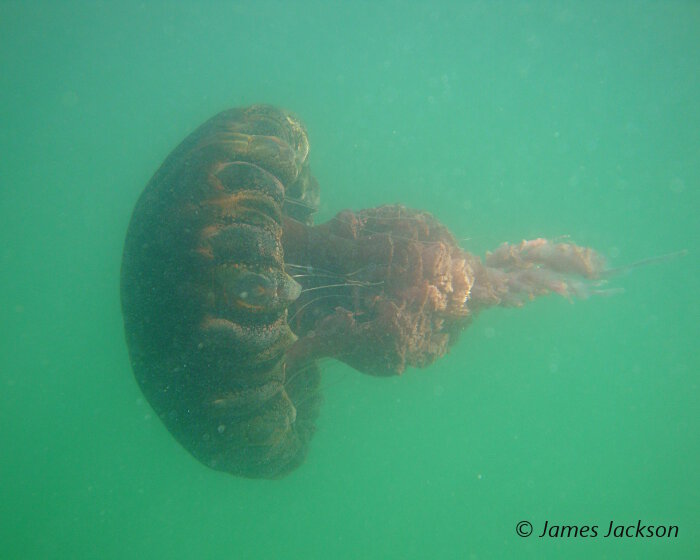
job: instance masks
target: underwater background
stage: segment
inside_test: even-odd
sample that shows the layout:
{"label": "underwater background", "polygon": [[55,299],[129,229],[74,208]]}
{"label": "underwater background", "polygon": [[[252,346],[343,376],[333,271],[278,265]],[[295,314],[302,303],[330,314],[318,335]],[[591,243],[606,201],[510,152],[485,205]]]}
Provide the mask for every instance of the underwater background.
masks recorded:
{"label": "underwater background", "polygon": [[[604,2],[0,2],[0,359],[0,558],[339,558],[700,558],[699,276],[700,94],[700,3],[632,1]],[[550,295],[518,309],[492,309],[481,314],[444,359],[426,368],[387,379],[371,378],[330,359],[323,363],[324,403],[306,464],[281,481],[247,480],[208,470],[179,446],[147,405],[133,378],[124,339],[119,297],[121,251],[130,214],[140,192],[167,154],[201,122],[223,109],[258,102],[276,103],[297,113],[310,130],[311,167],[321,186],[320,223],[342,209],[400,203],[430,211],[452,230],[464,248],[479,255],[507,240],[566,237],[601,251],[613,267],[685,248],[685,257],[635,270],[609,283],[625,292],[572,302]],[[603,538],[609,523],[634,525],[678,525],[678,538]],[[545,524],[600,525],[599,538],[537,538]],[[535,529],[528,539],[515,533],[519,521],[528,519]]]}

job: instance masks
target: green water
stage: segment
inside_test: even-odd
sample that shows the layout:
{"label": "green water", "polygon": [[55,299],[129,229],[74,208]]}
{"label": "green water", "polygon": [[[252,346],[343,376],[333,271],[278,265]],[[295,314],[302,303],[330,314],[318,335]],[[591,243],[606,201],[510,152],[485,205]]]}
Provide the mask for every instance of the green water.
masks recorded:
{"label": "green water", "polygon": [[[198,558],[584,558],[700,558],[698,226],[700,163],[700,6],[693,2],[247,2],[235,3],[0,2],[0,355],[0,558]],[[122,243],[131,211],[142,188],[169,151],[201,122],[224,108],[265,101],[292,109],[305,121],[311,135],[311,166],[322,187],[321,222],[339,210],[399,202],[433,212],[474,252],[480,254],[506,240],[565,236],[598,249],[614,265],[688,248],[682,259],[636,270],[613,283],[625,293],[573,302],[550,296],[520,309],[495,309],[482,314],[447,356],[426,370],[409,370],[401,377],[375,380],[332,360],[324,363],[325,400],[309,457],[293,475],[278,481],[246,481],[206,469],[178,445],[153,414],[133,380],[122,330],[118,285]],[[678,525],[678,538],[602,538],[610,522]],[[600,525],[598,538],[537,538],[544,524]],[[535,533],[523,539],[514,530],[520,520],[531,520]]]}

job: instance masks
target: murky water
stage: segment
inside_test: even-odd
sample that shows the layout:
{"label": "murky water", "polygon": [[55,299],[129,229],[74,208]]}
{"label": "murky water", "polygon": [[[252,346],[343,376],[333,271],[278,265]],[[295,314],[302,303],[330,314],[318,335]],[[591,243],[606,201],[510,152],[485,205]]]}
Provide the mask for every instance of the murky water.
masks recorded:
{"label": "murky water", "polygon": [[[6,558],[692,558],[699,554],[698,292],[700,75],[700,10],[695,2],[606,2],[243,2],[163,3],[3,2],[0,6],[0,308],[2,312],[0,557]],[[309,457],[302,467],[281,481],[255,481],[231,477],[202,467],[173,440],[140,394],[128,363],[119,302],[119,266],[126,227],[137,196],[169,151],[206,118],[223,109],[255,102],[275,103],[295,111],[310,129],[312,168],[321,185],[321,222],[341,210],[397,202],[428,210],[449,226],[467,250],[481,254],[507,240],[565,237],[596,248],[615,266],[687,248],[686,257],[636,270],[610,283],[625,293],[573,302],[550,296],[519,309],[494,309],[481,314],[446,358],[428,368],[387,379],[371,378],[331,360],[323,362],[325,400]],[[597,526],[597,536],[537,536],[553,525]],[[678,526],[678,537],[636,537],[636,524]],[[604,537],[611,523],[635,527],[626,538]],[[515,526],[526,519],[534,528],[529,538],[518,537]]]}

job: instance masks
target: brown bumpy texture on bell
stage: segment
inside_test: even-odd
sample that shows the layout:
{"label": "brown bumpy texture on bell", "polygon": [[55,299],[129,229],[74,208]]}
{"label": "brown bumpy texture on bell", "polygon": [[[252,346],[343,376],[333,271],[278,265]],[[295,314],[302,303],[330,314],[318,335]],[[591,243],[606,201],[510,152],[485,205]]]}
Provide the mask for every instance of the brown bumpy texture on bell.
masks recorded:
{"label": "brown bumpy texture on bell", "polygon": [[333,357],[371,375],[398,375],[408,366],[424,367],[444,355],[477,312],[491,305],[518,305],[539,295],[587,296],[603,268],[602,259],[590,249],[539,239],[500,247],[483,260],[462,250],[448,230],[427,213],[395,205],[353,212],[343,211],[323,225],[311,225],[319,202],[319,188],[308,167],[309,142],[304,126],[293,114],[270,106],[259,105],[222,112],[197,129],[171,153],[149,183],[135,207],[126,238],[122,266],[121,291],[126,336],[135,377],[147,399],[174,437],[207,466],[242,476],[273,478],[285,475],[304,461],[321,401],[319,358]]}
{"label": "brown bumpy texture on bell", "polygon": [[[222,112],[191,134],[166,160],[149,183],[134,210],[125,245],[122,269],[122,302],[126,334],[135,375],[146,397],[170,431],[193,455],[211,467],[246,476],[272,477],[282,475],[303,461],[319,405],[319,371],[313,361],[288,364],[284,355],[296,339],[286,323],[286,308],[299,295],[300,287],[285,271],[281,241],[283,211],[305,222],[318,202],[318,188],[307,170],[308,140],[303,125],[290,114],[265,105]],[[301,203],[286,211],[285,198],[290,192]]]}

